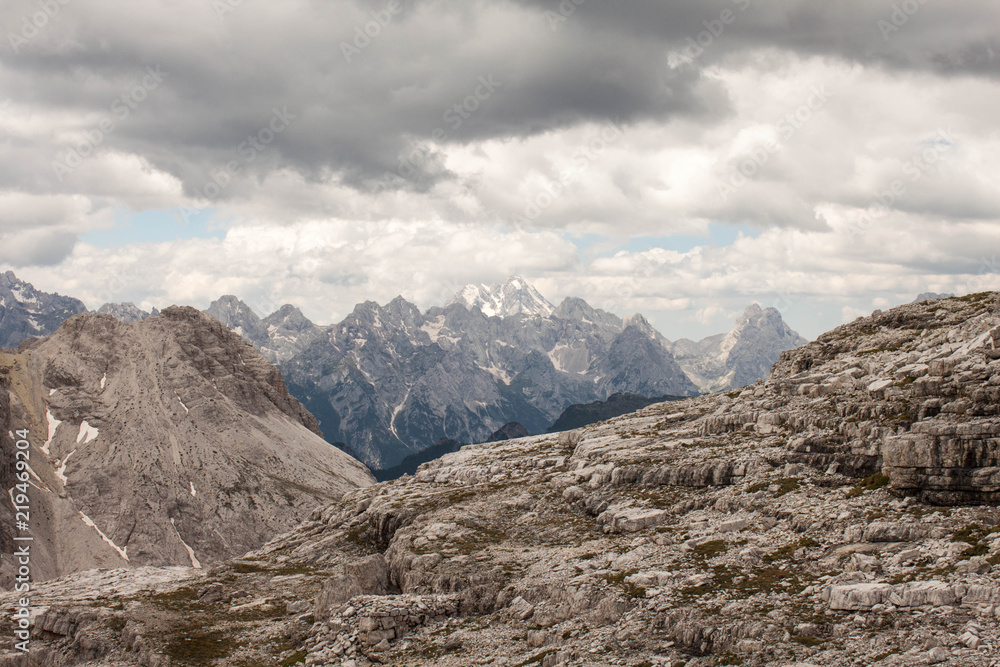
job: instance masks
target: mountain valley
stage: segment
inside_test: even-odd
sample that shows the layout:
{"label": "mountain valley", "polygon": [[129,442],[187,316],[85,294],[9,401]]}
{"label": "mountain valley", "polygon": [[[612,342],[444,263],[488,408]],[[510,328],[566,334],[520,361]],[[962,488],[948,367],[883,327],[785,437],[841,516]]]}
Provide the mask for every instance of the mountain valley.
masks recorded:
{"label": "mountain valley", "polygon": [[996,506],[1000,481],[1000,294],[984,293],[903,306],[843,325],[800,349],[784,352],[768,378],[745,388],[659,404],[577,430],[464,447],[394,481],[358,488],[314,511],[305,522],[250,553],[205,570],[150,568],[90,572],[39,586],[35,643],[47,665],[291,665],[369,667],[373,665],[710,666],[917,665],[988,667],[1000,660],[1000,518]]}

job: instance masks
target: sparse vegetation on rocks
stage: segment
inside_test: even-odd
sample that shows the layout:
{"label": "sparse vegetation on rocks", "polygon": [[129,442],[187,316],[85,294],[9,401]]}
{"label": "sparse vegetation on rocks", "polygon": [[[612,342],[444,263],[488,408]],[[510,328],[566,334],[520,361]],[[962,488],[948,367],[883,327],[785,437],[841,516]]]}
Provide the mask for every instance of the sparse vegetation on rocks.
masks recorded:
{"label": "sparse vegetation on rocks", "polygon": [[[214,665],[294,664],[369,667],[375,664],[454,667],[485,665],[700,667],[777,665],[990,667],[1000,660],[999,526],[1000,362],[989,355],[1000,340],[1000,322],[992,296],[911,304],[842,327],[798,350],[784,354],[768,379],[731,396],[724,393],[658,405],[573,432],[571,448],[553,434],[466,448],[423,466],[412,476],[351,492],[243,559],[197,577],[122,595],[105,586],[101,606],[86,583],[52,582],[50,596],[89,610],[85,620],[54,604],[44,641],[51,651],[78,656],[86,637],[104,637],[101,650],[122,665],[168,657],[171,665],[192,664],[177,636],[189,631],[192,641],[226,653],[210,659]],[[124,600],[122,611],[103,607]]]}

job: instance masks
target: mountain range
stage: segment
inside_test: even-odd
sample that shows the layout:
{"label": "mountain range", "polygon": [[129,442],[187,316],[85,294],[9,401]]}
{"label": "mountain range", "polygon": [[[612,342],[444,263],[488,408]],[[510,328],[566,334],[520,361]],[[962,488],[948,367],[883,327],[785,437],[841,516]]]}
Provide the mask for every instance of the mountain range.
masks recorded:
{"label": "mountain range", "polygon": [[[31,660],[0,647],[0,664],[243,667],[258,665],[464,667],[475,665],[555,667],[662,666],[996,667],[1000,642],[1000,515],[1000,295],[994,292],[905,305],[850,322],[780,357],[766,380],[745,388],[659,404],[567,432],[464,446],[391,481],[351,489],[257,549],[208,568],[103,568],[31,586]],[[197,343],[205,353],[243,376],[239,356],[251,362],[252,349],[205,317],[197,330],[219,332]],[[12,618],[22,594],[0,592],[0,613]],[[237,357],[212,351],[216,341],[229,341]],[[118,385],[125,396],[121,373],[109,373],[107,386]],[[141,326],[178,316],[171,309]],[[0,432],[0,451],[10,452],[11,442]],[[191,412],[206,427],[205,412]],[[80,329],[82,316],[66,323]]]}
{"label": "mountain range", "polygon": [[554,306],[523,278],[515,276],[491,286],[473,284],[459,291],[447,305],[422,312],[400,296],[384,306],[371,302],[360,304],[340,323],[324,327],[313,324],[290,304],[262,320],[234,295],[215,301],[206,312],[237,331],[280,367],[292,393],[317,416],[328,442],[346,442],[348,450],[374,469],[389,468],[443,438],[480,443],[506,422],[517,421],[533,433],[544,432],[570,405],[591,403],[621,392],[648,396],[691,396],[703,391],[731,388],[763,378],[781,352],[806,342],[786,326],[777,310],[751,305],[732,331],[700,342],[667,340],[639,314],[621,318],[571,296]]}
{"label": "mountain range", "polygon": [[[619,392],[649,397],[684,396],[739,387],[765,377],[781,352],[806,342],[787,327],[777,310],[751,305],[730,332],[697,341],[669,341],[639,314],[621,317],[593,307],[580,298],[568,297],[556,307],[523,278],[514,276],[494,285],[471,285],[459,291],[447,305],[423,311],[400,296],[383,306],[371,301],[360,304],[341,323],[317,326],[292,304],[262,318],[236,296],[223,296],[204,311],[243,337],[281,370],[290,392],[316,416],[327,442],[338,443],[372,469],[390,468],[445,437],[463,442],[482,442],[505,423],[520,422],[532,433],[544,432],[568,406],[602,401]],[[21,282],[21,292],[35,300],[22,305],[12,293],[9,321],[31,322],[32,308],[68,314],[86,310],[81,302],[35,291]],[[106,304],[99,310],[127,322],[142,321],[151,315],[130,304]],[[47,335],[55,330],[57,315],[35,329],[11,327],[6,338],[8,348],[27,335]]]}

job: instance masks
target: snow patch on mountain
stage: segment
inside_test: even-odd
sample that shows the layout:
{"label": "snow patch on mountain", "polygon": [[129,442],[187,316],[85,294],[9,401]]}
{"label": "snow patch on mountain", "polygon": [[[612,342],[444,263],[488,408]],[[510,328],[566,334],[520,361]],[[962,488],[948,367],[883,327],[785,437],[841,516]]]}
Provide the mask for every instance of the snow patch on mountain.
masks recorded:
{"label": "snow patch on mountain", "polygon": [[180,535],[179,531],[177,531],[174,518],[170,518],[170,522],[173,527],[178,539],[187,552],[193,569],[202,569],[202,565],[197,558],[194,551],[183,539]]}
{"label": "snow patch on mountain", "polygon": [[45,443],[41,448],[41,451],[48,457],[50,453],[50,446],[58,428],[63,423],[59,420],[58,420],[52,415],[51,410],[47,410],[46,417],[48,428],[48,437]]}
{"label": "snow patch on mountain", "polygon": [[99,435],[99,430],[91,425],[85,420],[80,425],[79,434],[77,438],[77,444],[86,444],[92,440],[96,439]]}
{"label": "snow patch on mountain", "polygon": [[127,563],[129,560],[127,553],[127,546],[123,547],[117,546],[96,524],[92,519],[81,511],[80,510],[79,514],[84,524],[92,528],[97,532],[104,542],[111,546]]}
{"label": "snow patch on mountain", "polygon": [[64,486],[69,482],[65,474],[69,458],[78,450],[73,449],[61,460],[57,461],[56,466],[55,473]]}

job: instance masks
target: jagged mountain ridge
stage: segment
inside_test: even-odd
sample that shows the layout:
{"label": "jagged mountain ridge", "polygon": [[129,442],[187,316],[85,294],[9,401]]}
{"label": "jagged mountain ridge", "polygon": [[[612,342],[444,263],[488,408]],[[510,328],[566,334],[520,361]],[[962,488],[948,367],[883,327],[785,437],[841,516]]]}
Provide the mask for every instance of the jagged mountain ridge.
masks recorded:
{"label": "jagged mountain ridge", "polygon": [[15,348],[26,338],[50,335],[57,330],[64,320],[73,315],[88,311],[82,301],[73,298],[39,291],[30,284],[18,279],[13,272],[8,271],[0,275],[0,348]]}
{"label": "jagged mountain ridge", "polygon": [[[654,396],[665,394],[691,394],[697,389],[671,356],[672,344],[639,315],[622,318],[594,308],[581,299],[568,298],[555,308],[522,278],[514,277],[490,287],[472,286],[459,292],[452,306],[414,315],[422,321],[417,328],[403,323],[392,339],[382,339],[377,331],[358,337],[338,325],[316,326],[291,304],[262,319],[234,295],[216,301],[205,311],[245,337],[267,358],[295,376],[289,388],[319,416],[329,442],[351,441],[350,450],[372,466],[388,465],[442,437],[479,441],[508,420],[524,422],[533,431],[542,431],[569,405],[601,400],[620,390]],[[730,384],[764,375],[778,352],[760,353],[755,375],[717,364]],[[361,304],[345,322],[360,331],[378,322],[378,304]],[[425,364],[438,365],[429,347],[440,346],[447,372],[436,371],[440,390],[415,378]],[[129,304],[106,304],[100,309],[124,321],[141,321],[150,315]],[[500,343],[489,342],[496,329],[483,324],[492,318],[506,322]],[[414,306],[401,299],[396,310],[387,305],[387,322]],[[690,373],[699,380],[697,390],[714,389],[725,384]],[[334,373],[344,363],[363,372]],[[371,349],[357,350],[360,341],[372,340]],[[553,324],[554,319],[574,323],[570,328]],[[350,386],[332,390],[333,385],[342,380]],[[519,346],[523,351],[504,350],[504,346]],[[410,341],[402,346],[400,336]],[[20,333],[17,342],[29,334]]]}
{"label": "jagged mountain ridge", "polygon": [[323,441],[316,420],[287,391],[279,371],[243,339],[217,321],[191,308],[174,307],[138,323],[123,323],[107,315],[81,314],[68,319],[53,335],[24,345],[20,354],[2,354],[0,364],[16,385],[14,419],[32,431],[32,462],[38,494],[32,498],[39,520],[32,525],[47,546],[33,561],[33,575],[40,579],[94,567],[205,564],[244,552],[304,518],[318,504],[337,497],[344,491],[374,481],[362,464]]}
{"label": "jagged mountain ridge", "polygon": [[410,454],[444,437],[469,442],[481,441],[507,421],[518,421],[534,432],[542,432],[570,405],[600,401],[619,391],[647,396],[691,395],[700,390],[726,388],[763,377],[781,352],[804,341],[785,326],[776,310],[752,306],[727,336],[721,337],[725,353],[710,345],[684,359],[691,366],[701,361],[698,386],[672,356],[672,349],[689,349],[665,339],[643,316],[635,315],[622,319],[570,296],[554,308],[525,280],[514,277],[490,287],[470,286],[460,292],[450,305],[423,312],[400,296],[385,306],[370,301],[359,305],[343,322],[325,327],[316,326],[290,305],[262,320],[233,295],[218,300],[206,311],[240,332],[281,368],[292,392],[319,418],[328,442],[345,441],[352,452],[372,468],[391,467]]}
{"label": "jagged mountain ridge", "polygon": [[782,352],[800,347],[809,342],[791,329],[783,320],[779,312],[773,308],[762,309],[758,304],[750,304],[729,333],[707,337],[698,342],[682,339],[667,345],[686,374],[705,392],[740,388],[766,377]]}
{"label": "jagged mountain ridge", "polygon": [[[151,656],[190,641],[192,624],[211,640],[223,633],[228,642],[216,655],[217,667],[301,661],[318,666],[396,664],[442,667],[497,665],[773,665],[994,667],[999,655],[1000,519],[995,506],[1000,488],[1000,296],[989,293],[875,312],[782,356],[769,378],[744,389],[661,404],[572,432],[464,448],[421,467],[414,476],[356,491],[311,516],[310,521],[207,576],[160,573],[155,593],[138,593],[130,573],[108,573],[40,588],[34,595],[51,609],[38,622],[46,649],[67,652],[91,646],[126,665],[150,664]],[[282,630],[301,639],[288,647],[273,643],[275,617],[233,618],[230,598],[249,594],[251,604],[278,614],[277,600],[300,615],[286,618]],[[166,597],[189,601],[163,612]],[[107,632],[128,625],[131,633]]]}
{"label": "jagged mountain ridge", "polygon": [[459,291],[448,305],[457,303],[469,309],[478,308],[488,317],[506,317],[517,315],[548,317],[556,308],[524,279],[518,276],[512,276],[489,287],[485,284],[469,285]]}
{"label": "jagged mountain ridge", "polygon": [[637,327],[575,301],[547,316],[488,317],[478,308],[456,304],[423,312],[400,297],[383,307],[371,302],[360,304],[343,322],[328,328],[304,350],[279,365],[292,391],[320,420],[328,441],[345,441],[360,459],[375,467],[389,467],[443,437],[472,442],[482,441],[506,422],[518,421],[533,432],[543,431],[568,405],[594,400],[624,389],[661,394],[694,395],[697,391],[665,349]]}
{"label": "jagged mountain ridge", "polygon": [[149,312],[144,311],[131,302],[126,302],[122,303],[106,303],[99,308],[96,312],[99,314],[107,314],[122,322],[138,322],[159,314],[158,309],[154,308]]}

